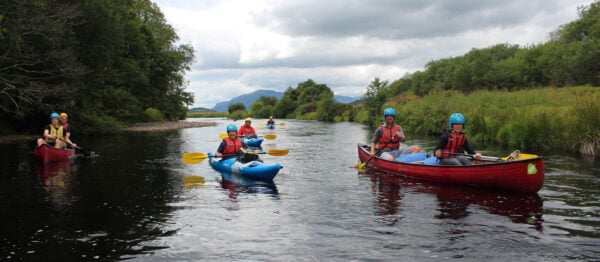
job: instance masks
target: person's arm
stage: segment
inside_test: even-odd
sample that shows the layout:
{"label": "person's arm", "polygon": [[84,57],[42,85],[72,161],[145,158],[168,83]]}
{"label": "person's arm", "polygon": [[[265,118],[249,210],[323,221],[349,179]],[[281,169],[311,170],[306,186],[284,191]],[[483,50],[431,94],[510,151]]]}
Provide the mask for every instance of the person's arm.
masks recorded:
{"label": "person's arm", "polygon": [[252,126],[251,129],[253,134],[257,134],[254,128]]}
{"label": "person's arm", "polygon": [[399,128],[395,135],[397,137],[398,137],[400,142],[404,142],[406,139],[405,135],[404,135],[402,127],[399,124]]}
{"label": "person's arm", "polygon": [[223,155],[222,153],[226,146],[226,142],[223,140],[219,146],[216,153],[215,152],[215,156],[220,157],[224,156]]}
{"label": "person's arm", "polygon": [[479,160],[481,158],[481,154],[480,153],[476,153],[470,146],[467,139],[465,137],[465,143],[464,141],[463,147],[470,155],[474,155],[475,159]]}
{"label": "person's arm", "polygon": [[447,143],[448,138],[449,134],[449,133],[444,132],[440,137],[440,139],[436,148],[435,149],[435,153],[436,157],[441,157],[442,150],[441,150]]}
{"label": "person's arm", "polygon": [[375,155],[375,148],[379,140],[382,136],[382,132],[381,127],[378,127],[375,132],[373,136],[372,142],[371,145],[371,156]]}
{"label": "person's arm", "polygon": [[45,130],[44,129],[43,138],[45,139],[49,138],[50,134],[49,136],[49,129],[47,126]]}

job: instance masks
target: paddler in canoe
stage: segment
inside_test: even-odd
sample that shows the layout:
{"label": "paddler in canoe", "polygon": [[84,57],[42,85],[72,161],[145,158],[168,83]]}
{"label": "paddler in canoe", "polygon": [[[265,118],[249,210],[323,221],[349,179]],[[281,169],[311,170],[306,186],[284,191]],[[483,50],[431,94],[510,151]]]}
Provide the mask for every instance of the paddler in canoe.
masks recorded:
{"label": "paddler in canoe", "polygon": [[445,131],[440,137],[439,143],[435,150],[435,155],[440,159],[439,164],[442,165],[470,165],[473,163],[463,155],[465,150],[477,160],[481,159],[481,154],[474,151],[470,146],[464,132],[462,132],[466,121],[464,116],[459,113],[453,113],[449,119],[449,124],[450,130]]}
{"label": "paddler in canoe", "polygon": [[43,138],[38,138],[37,143],[38,147],[45,143],[54,147],[58,149],[62,149],[66,148],[66,143],[61,140],[65,140],[67,134],[65,129],[63,127],[59,122],[59,113],[51,113],[50,115],[51,123],[44,128]]}
{"label": "paddler in canoe", "polygon": [[70,137],[72,133],[72,128],[68,123],[68,114],[63,112],[59,114],[59,121],[61,126],[62,126],[66,133],[65,134],[65,138],[64,140],[68,141],[67,146],[69,148],[74,148],[78,146],[70,140]]}
{"label": "paddler in canoe", "polygon": [[238,161],[244,163],[252,161],[258,160],[258,154],[246,154],[247,150],[245,145],[240,137],[238,137],[238,129],[235,124],[231,124],[227,126],[227,131],[228,137],[224,138],[218,148],[215,154],[217,157],[221,157],[223,161],[224,160],[235,157],[239,156]]}
{"label": "paddler in canoe", "polygon": [[385,108],[384,113],[385,123],[376,129],[371,144],[371,157],[375,156],[376,152],[376,145],[383,152],[380,157],[387,160],[394,160],[400,155],[420,152],[420,147],[415,145],[413,146],[400,145],[400,142],[404,142],[406,138],[400,125],[395,124],[396,113],[394,108]]}

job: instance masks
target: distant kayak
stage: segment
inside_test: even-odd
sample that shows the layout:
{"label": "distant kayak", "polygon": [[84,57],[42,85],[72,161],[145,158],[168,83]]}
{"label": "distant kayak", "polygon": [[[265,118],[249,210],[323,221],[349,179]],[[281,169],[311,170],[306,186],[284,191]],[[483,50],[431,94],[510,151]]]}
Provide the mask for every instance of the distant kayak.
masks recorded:
{"label": "distant kayak", "polygon": [[272,164],[266,164],[262,162],[258,161],[251,161],[247,163],[242,163],[238,161],[235,157],[224,160],[220,160],[213,156],[215,155],[210,152],[209,157],[210,157],[209,162],[212,168],[220,172],[224,172],[236,174],[240,174],[246,177],[263,180],[269,181],[273,180],[279,171],[282,167],[280,163]]}
{"label": "distant kayak", "polygon": [[42,145],[34,149],[34,156],[45,163],[50,162],[62,160],[70,158],[73,156],[75,151],[72,149],[58,149],[51,146],[47,144],[42,144]]}
{"label": "distant kayak", "polygon": [[268,124],[265,126],[269,129],[274,129],[275,128],[275,124]]}
{"label": "distant kayak", "polygon": [[[527,158],[522,160],[508,161],[503,160],[489,161],[475,161],[474,165],[458,166],[441,166],[427,160],[436,158],[427,157],[423,154],[410,154],[402,157],[408,162],[391,161],[376,157],[368,162],[368,166],[387,171],[399,175],[433,181],[458,184],[471,185],[507,189],[526,192],[538,192],[544,183],[544,162],[542,157]],[[364,163],[370,156],[370,146],[362,144],[358,144],[358,154],[360,161]]]}

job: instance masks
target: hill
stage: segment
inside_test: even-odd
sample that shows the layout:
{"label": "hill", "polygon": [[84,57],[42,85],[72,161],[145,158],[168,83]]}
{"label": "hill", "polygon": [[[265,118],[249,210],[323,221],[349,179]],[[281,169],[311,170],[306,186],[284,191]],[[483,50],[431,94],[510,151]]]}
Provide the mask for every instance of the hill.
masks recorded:
{"label": "hill", "polygon": [[[220,112],[227,112],[229,104],[243,103],[247,110],[249,110],[252,103],[262,96],[275,96],[279,101],[283,96],[283,92],[281,92],[270,90],[257,90],[257,91],[247,94],[242,95],[234,98],[230,100],[217,103],[212,109],[213,111]],[[334,97],[337,102],[344,103],[349,103],[353,102],[358,99],[346,96],[336,95]]]}
{"label": "hill", "polygon": [[201,112],[217,112],[217,111],[210,109],[202,107],[194,107],[196,108],[192,108],[188,110],[188,113]]}

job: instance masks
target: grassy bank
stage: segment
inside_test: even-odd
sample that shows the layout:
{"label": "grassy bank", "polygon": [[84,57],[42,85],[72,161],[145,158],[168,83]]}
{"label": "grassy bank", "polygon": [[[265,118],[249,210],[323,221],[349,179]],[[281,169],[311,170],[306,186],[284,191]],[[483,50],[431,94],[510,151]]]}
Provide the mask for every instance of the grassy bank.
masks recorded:
{"label": "grassy bank", "polygon": [[[494,91],[479,91],[468,95],[454,91],[440,91],[423,97],[413,96],[396,97],[385,106],[393,106],[397,111],[397,120],[408,132],[424,134],[438,133],[448,128],[448,118],[451,113],[459,112],[465,115],[467,123],[465,129],[471,141],[483,144],[487,143],[503,145],[525,150],[563,149],[593,155],[600,155],[600,87],[581,86],[566,88],[545,88],[512,92]],[[366,112],[361,108],[356,115],[355,121],[366,123]]]}

